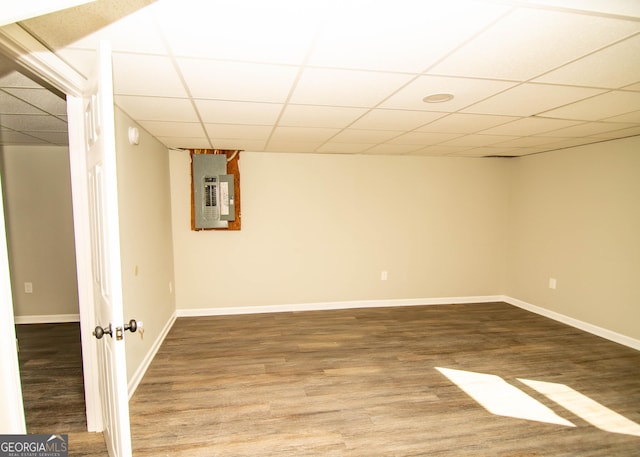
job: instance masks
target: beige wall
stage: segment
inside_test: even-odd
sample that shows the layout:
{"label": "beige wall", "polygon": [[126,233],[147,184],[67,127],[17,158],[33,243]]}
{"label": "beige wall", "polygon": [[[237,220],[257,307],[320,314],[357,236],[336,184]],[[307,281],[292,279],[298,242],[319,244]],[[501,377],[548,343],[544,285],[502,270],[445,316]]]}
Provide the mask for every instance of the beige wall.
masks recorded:
{"label": "beige wall", "polygon": [[[507,295],[524,301],[640,340],[640,136],[521,158],[513,161],[510,212],[510,230]],[[557,279],[557,290],[548,287],[550,277]]]}
{"label": "beige wall", "polygon": [[[177,309],[295,304],[383,299],[428,298],[489,295],[503,292],[506,249],[508,195],[508,161],[445,158],[258,153],[242,152],[240,160],[242,199],[242,230],[238,232],[190,231],[190,166],[188,152],[171,151],[170,156]],[[388,270],[388,281],[380,281],[381,270]]]}
{"label": "beige wall", "polygon": [[[44,316],[67,314],[78,314],[78,300],[70,180],[68,147],[34,146],[3,146],[1,155],[3,166],[9,252],[15,317]],[[24,287],[25,282],[33,283],[33,293],[27,294]]]}
{"label": "beige wall", "polygon": [[[175,312],[175,298],[169,287],[173,280],[173,266],[168,152],[163,145],[136,124],[123,112],[116,108],[116,137],[120,227],[124,312],[125,322],[132,318],[144,322],[144,341],[137,334],[126,337],[127,373],[130,381],[152,348],[153,344]],[[138,126],[140,133],[139,146],[129,145],[127,134],[129,126]]]}

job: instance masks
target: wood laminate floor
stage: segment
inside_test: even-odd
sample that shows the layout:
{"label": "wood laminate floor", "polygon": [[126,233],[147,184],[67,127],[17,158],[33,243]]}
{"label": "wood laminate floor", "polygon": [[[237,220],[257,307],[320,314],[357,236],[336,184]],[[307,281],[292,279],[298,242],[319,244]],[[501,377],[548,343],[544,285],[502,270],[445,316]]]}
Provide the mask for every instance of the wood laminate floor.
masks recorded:
{"label": "wood laminate floor", "polygon": [[[292,456],[569,457],[627,457],[640,455],[640,352],[503,303],[489,303],[187,318],[178,318],[130,402],[134,456]],[[530,402],[519,410],[526,418],[533,410],[545,409],[573,426],[491,413],[445,375],[448,371],[472,379],[464,388],[491,394],[500,404],[485,407],[510,410],[523,395]],[[98,455],[90,434],[80,434],[70,455]],[[533,381],[562,390],[560,398],[539,392]],[[591,424],[604,420],[613,431],[606,431]]]}
{"label": "wood laminate floor", "polygon": [[[603,431],[520,381],[526,379],[567,386],[621,415],[640,425],[640,352],[619,345],[503,303],[366,309],[254,315],[178,318],[130,403],[134,456],[470,456],[515,457],[554,456],[607,457],[640,455],[640,436]],[[511,386],[576,426],[573,427],[491,414],[436,368],[499,376],[505,392],[496,394],[505,402]]]}

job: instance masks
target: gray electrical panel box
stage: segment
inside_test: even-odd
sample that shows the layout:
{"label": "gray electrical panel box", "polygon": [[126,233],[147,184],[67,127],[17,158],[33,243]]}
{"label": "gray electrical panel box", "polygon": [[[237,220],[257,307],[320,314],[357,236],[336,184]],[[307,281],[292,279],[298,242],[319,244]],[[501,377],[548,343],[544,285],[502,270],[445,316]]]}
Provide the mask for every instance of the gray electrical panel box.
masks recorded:
{"label": "gray electrical panel box", "polygon": [[234,176],[227,173],[227,159],[225,154],[193,154],[192,159],[195,228],[228,228],[228,221],[235,221],[234,185]]}

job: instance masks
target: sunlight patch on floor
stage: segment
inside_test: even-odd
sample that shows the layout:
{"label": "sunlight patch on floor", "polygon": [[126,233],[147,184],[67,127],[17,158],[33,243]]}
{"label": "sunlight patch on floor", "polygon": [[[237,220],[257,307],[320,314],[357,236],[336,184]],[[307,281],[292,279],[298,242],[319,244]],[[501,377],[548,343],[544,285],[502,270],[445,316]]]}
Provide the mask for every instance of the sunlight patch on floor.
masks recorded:
{"label": "sunlight patch on floor", "polygon": [[521,382],[547,397],[599,429],[610,432],[636,436],[640,436],[640,425],[632,421],[579,392],[563,384],[523,379],[517,379]]}
{"label": "sunlight patch on floor", "polygon": [[488,411],[497,415],[575,427],[571,422],[559,416],[549,408],[498,376],[494,375],[467,371],[436,367],[436,369],[459,387]]}

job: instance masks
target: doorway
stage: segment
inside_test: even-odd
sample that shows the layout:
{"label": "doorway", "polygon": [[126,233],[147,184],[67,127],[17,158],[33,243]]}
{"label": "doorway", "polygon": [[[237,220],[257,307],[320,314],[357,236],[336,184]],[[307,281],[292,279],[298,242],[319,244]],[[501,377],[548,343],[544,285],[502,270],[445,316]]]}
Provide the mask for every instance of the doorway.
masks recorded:
{"label": "doorway", "polygon": [[[63,433],[87,430],[79,319],[75,250],[69,168],[69,150],[67,145],[66,100],[16,70],[3,59],[0,63],[0,96],[3,102],[0,118],[2,133],[0,140],[0,161],[3,178],[3,193],[15,320],[19,348],[18,355],[28,433]],[[21,127],[19,132],[12,127]]]}

